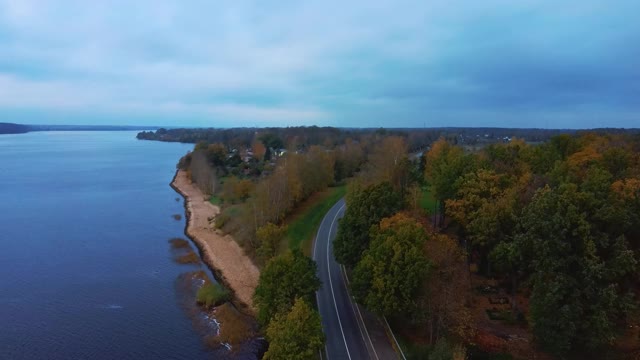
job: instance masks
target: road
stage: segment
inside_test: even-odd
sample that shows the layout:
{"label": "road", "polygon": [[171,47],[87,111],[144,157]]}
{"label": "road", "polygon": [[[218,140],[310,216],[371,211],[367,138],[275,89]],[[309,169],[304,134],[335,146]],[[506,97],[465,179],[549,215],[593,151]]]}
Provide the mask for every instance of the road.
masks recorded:
{"label": "road", "polygon": [[318,273],[322,286],[316,295],[323,328],[326,338],[326,344],[322,358],[331,360],[338,359],[358,360],[363,359],[372,359],[376,360],[397,358],[394,354],[392,346],[387,339],[374,336],[380,333],[381,329],[373,329],[373,333],[363,326],[362,313],[358,307],[353,303],[347,288],[346,279],[341,267],[334,259],[332,244],[337,232],[338,220],[343,216],[345,208],[345,202],[343,198],[333,206],[325,216],[319,228],[314,245],[312,256],[318,266]]}

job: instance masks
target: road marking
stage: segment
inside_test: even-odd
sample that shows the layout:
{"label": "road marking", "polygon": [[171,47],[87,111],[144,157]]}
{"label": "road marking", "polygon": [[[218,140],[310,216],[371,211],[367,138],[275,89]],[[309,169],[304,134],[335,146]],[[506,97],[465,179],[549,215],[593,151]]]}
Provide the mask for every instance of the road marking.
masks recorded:
{"label": "road marking", "polygon": [[406,360],[406,358],[399,343],[398,342],[395,336],[386,319],[386,317],[383,317],[384,321],[392,336],[398,348],[403,359]]}
{"label": "road marking", "polygon": [[[354,314],[356,313],[356,309],[362,323],[362,327],[358,321],[358,323],[363,340],[363,341],[367,341],[364,337],[364,333],[361,331],[363,327],[371,346],[371,348],[375,356],[375,358],[379,360],[379,357],[372,342],[371,338],[365,323],[364,322],[363,317],[361,313],[357,304],[355,304],[351,301],[350,301],[352,308],[356,308],[354,310]],[[344,265],[341,265],[342,273],[343,271],[343,276],[346,281],[346,283],[349,283],[349,281]]]}
{"label": "road marking", "polygon": [[319,231],[322,227],[325,222],[326,218],[326,215],[321,222],[321,223],[316,234],[316,238],[315,238],[313,250],[312,255],[313,260],[315,261],[316,259],[316,251],[318,240]]}
{"label": "road marking", "polygon": [[[326,215],[321,222],[320,226],[319,227],[314,241],[314,245],[312,255],[312,259],[317,262],[316,253],[317,246],[318,240],[318,236],[320,232],[319,229],[322,228],[322,227],[325,222],[327,218],[326,219]],[[318,311],[320,306],[319,295],[319,291],[316,291],[316,302],[318,306]],[[325,356],[327,360],[329,359],[329,355],[328,348],[326,342],[325,343]],[[323,359],[322,354],[322,350],[319,350],[319,355],[321,360]]]}
{"label": "road marking", "polygon": [[327,236],[328,240],[327,245],[327,249],[326,253],[327,259],[327,268],[332,296],[334,301],[334,305],[340,328],[343,338],[348,357],[351,360],[351,358],[348,347],[346,339],[337,307],[337,303],[333,287],[331,276],[330,266],[328,266],[329,262],[329,250],[331,242],[330,236],[336,219],[341,210],[347,205],[345,204],[337,211],[330,226],[328,235]]}

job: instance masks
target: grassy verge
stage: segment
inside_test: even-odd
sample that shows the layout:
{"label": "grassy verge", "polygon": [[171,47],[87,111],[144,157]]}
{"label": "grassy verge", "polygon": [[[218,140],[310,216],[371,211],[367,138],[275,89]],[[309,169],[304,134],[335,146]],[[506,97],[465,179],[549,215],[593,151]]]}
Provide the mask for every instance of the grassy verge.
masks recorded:
{"label": "grassy verge", "polygon": [[302,247],[304,252],[309,255],[313,238],[324,216],[335,203],[346,194],[346,185],[336,187],[332,187],[321,193],[317,194],[299,206],[294,216],[289,219],[286,239],[289,250]]}
{"label": "grassy verge", "polygon": [[421,196],[419,201],[420,207],[424,209],[428,214],[433,214],[435,208],[436,202],[435,198],[434,198],[432,193],[430,187],[426,186],[421,189],[423,190],[422,191]]}

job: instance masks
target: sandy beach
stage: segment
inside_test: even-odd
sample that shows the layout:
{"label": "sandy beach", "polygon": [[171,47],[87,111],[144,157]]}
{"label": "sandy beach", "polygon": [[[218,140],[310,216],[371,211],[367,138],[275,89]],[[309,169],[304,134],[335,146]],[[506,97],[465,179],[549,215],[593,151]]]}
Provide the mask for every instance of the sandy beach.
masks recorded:
{"label": "sandy beach", "polygon": [[243,250],[230,235],[223,235],[209,220],[218,215],[220,211],[219,207],[211,204],[198,187],[191,183],[184,171],[178,170],[171,186],[185,198],[185,203],[187,222],[186,233],[200,249],[203,256],[203,260],[216,274],[224,284],[231,288],[235,295],[237,301],[244,305],[250,312],[255,313],[252,298],[260,275],[259,270],[246,255]]}

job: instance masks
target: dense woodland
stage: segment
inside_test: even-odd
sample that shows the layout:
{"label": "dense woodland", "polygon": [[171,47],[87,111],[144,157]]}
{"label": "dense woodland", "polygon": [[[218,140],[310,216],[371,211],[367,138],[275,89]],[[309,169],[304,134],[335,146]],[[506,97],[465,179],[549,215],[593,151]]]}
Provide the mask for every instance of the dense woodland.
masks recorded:
{"label": "dense woodland", "polygon": [[[505,288],[510,292],[511,319],[531,331],[536,350],[558,357],[583,357],[588,354],[615,354],[620,340],[631,326],[637,325],[638,259],[640,248],[640,136],[584,134],[578,136],[560,135],[541,145],[533,146],[514,138],[509,143],[492,144],[477,152],[469,152],[442,139],[435,142],[424,157],[424,177],[439,204],[439,215],[426,221],[406,202],[409,193],[395,180],[407,171],[396,165],[383,183],[376,183],[367,178],[365,186],[354,186],[348,196],[348,208],[335,242],[335,255],[340,262],[353,268],[352,291],[357,300],[376,313],[410,323],[415,332],[420,332],[432,342],[441,337],[462,344],[477,342],[468,300],[471,291],[469,276],[508,279]],[[520,308],[517,295],[526,298],[527,308]],[[636,333],[633,348],[637,348],[638,338]]]}
{"label": "dense woodland", "polygon": [[[320,285],[315,274],[315,264],[298,250],[282,251],[286,220],[305,199],[331,186],[348,182],[347,209],[334,244],[334,254],[351,272],[351,291],[358,302],[380,316],[385,316],[408,342],[426,345],[416,358],[443,359],[473,358],[474,351],[509,352],[516,358],[550,358],[612,357],[638,349],[638,299],[638,257],[640,253],[640,135],[632,132],[584,132],[540,138],[495,137],[432,132],[412,136],[412,132],[376,130],[364,131],[323,128],[291,128],[283,129],[180,130],[139,137],[200,141],[178,164],[215,201],[222,204],[223,212],[215,225],[232,234],[263,269],[255,299],[260,321],[271,344],[267,358],[287,358],[287,351],[315,354],[323,339],[317,313],[313,308],[313,294]],[[522,351],[513,351],[505,334],[486,334],[484,308],[478,317],[476,297],[486,293],[505,294],[507,307],[497,321],[506,323],[507,330],[520,329],[531,339]],[[436,200],[437,206],[426,208],[419,200],[426,192]],[[478,286],[492,280],[495,286]],[[471,147],[469,138],[478,141]]]}

